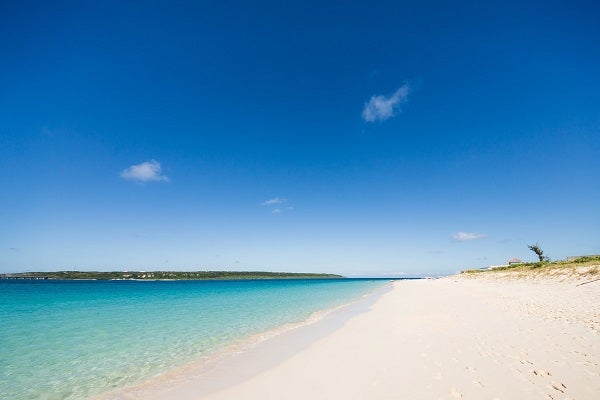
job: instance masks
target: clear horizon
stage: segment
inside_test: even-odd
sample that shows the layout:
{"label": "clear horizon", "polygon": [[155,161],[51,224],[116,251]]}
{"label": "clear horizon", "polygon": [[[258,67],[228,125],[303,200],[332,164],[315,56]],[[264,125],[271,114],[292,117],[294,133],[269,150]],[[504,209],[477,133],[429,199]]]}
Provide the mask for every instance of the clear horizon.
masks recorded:
{"label": "clear horizon", "polygon": [[241,270],[332,273],[348,276],[422,276],[501,264],[514,257],[531,262],[537,258],[526,246],[537,243],[551,259],[600,253],[600,96],[599,5],[592,2],[537,1],[442,4],[426,2],[258,2],[157,2],[84,4],[60,1],[51,3],[4,2],[0,10],[0,272],[59,270]]}

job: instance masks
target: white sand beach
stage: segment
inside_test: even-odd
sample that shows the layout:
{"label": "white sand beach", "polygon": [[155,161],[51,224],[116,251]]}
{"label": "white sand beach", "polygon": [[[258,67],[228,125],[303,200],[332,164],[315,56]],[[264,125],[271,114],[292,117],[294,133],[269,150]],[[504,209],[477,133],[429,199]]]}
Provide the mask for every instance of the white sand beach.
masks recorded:
{"label": "white sand beach", "polygon": [[475,277],[457,276],[434,280],[394,281],[392,289],[382,295],[365,311],[345,319],[334,329],[311,338],[298,339],[282,338],[268,340],[257,350],[230,359],[211,370],[196,371],[185,377],[180,376],[159,388],[155,385],[137,388],[114,398],[131,399],[206,399],[215,400],[236,399],[566,399],[600,399],[600,281],[588,282],[598,278],[577,279],[560,277],[531,279],[508,279],[497,274]]}

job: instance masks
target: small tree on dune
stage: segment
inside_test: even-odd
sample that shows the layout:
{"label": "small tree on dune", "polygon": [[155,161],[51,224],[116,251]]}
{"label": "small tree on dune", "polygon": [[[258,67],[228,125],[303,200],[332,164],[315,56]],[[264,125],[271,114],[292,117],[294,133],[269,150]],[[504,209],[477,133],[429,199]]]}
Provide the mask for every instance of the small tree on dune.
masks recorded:
{"label": "small tree on dune", "polygon": [[543,255],[543,251],[539,246],[537,243],[533,245],[529,245],[528,248],[536,254],[539,259],[539,262],[547,261],[550,259],[549,258]]}

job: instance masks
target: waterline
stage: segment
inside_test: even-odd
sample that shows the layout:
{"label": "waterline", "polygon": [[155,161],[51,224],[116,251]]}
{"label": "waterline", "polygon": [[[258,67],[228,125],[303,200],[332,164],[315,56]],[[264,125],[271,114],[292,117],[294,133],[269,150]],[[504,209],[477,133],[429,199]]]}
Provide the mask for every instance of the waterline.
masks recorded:
{"label": "waterline", "polygon": [[4,343],[0,359],[0,399],[81,399],[143,381],[162,372],[206,356],[215,350],[260,333],[305,320],[314,312],[344,304],[382,285],[385,281],[359,280],[285,280],[281,281],[141,282],[100,282],[96,281],[76,282],[0,282],[0,316],[3,322],[0,333]]}

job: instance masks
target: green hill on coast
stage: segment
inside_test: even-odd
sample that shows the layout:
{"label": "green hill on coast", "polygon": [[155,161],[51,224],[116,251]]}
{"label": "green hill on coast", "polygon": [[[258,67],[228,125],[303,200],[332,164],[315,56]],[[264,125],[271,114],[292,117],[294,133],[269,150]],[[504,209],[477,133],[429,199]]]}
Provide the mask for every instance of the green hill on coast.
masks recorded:
{"label": "green hill on coast", "polygon": [[109,272],[95,271],[58,271],[56,272],[32,272],[0,274],[0,279],[32,279],[55,280],[228,280],[251,279],[338,279],[343,276],[332,274],[308,273],[271,272],[249,271],[141,271],[113,271]]}

